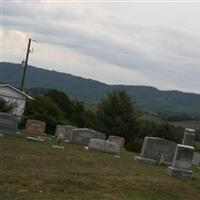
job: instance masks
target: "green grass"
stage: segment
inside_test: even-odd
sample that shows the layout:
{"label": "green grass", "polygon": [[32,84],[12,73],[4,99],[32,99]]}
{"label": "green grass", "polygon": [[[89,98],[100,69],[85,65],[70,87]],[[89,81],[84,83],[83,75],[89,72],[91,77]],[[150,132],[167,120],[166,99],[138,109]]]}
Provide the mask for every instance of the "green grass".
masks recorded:
{"label": "green grass", "polygon": [[175,126],[180,127],[187,128],[191,128],[196,130],[200,130],[200,121],[182,121],[178,122],[169,122]]}
{"label": "green grass", "polygon": [[27,141],[25,136],[11,137],[13,136],[6,136],[0,139],[0,199],[3,200],[90,200],[179,200],[195,200],[200,199],[200,170],[194,167],[193,172],[194,177],[192,181],[187,181],[173,177],[168,176],[166,167],[160,166],[148,165],[134,161],[134,154],[129,152],[123,152],[120,159],[111,155],[85,150],[82,146],[71,144],[64,144],[65,149],[63,150],[50,148],[54,141],[46,141],[43,143]]}

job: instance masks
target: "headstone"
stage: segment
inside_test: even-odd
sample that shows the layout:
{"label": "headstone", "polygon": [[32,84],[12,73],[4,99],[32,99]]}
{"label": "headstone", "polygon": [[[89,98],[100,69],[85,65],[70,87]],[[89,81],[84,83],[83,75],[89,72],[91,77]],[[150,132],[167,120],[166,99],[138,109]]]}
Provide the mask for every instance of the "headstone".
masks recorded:
{"label": "headstone", "polygon": [[195,138],[195,130],[193,129],[186,128],[185,130],[183,139],[182,144],[184,145],[193,146],[193,145]]}
{"label": "headstone", "polygon": [[105,140],[106,138],[106,137],[104,133],[101,133],[97,131],[85,128],[81,128],[79,129],[74,129],[72,130],[72,134],[70,140],[71,142],[79,144],[86,146],[89,144],[89,140],[92,139],[98,139]]}
{"label": "headstone", "polygon": [[124,147],[125,139],[123,137],[115,136],[109,136],[108,141],[110,142],[117,143],[115,144],[119,145],[120,149],[120,151],[122,151]]}
{"label": "headstone", "polygon": [[34,133],[40,135],[46,135],[45,133],[46,123],[38,120],[28,119],[26,123],[26,131],[32,133]]}
{"label": "headstone", "polygon": [[172,166],[169,167],[168,170],[169,175],[173,176],[180,177],[188,179],[191,179],[192,177],[192,161],[193,157],[194,147],[191,146],[181,145],[178,144],[176,148],[176,150],[174,158],[172,165]]}
{"label": "headstone", "polygon": [[13,114],[3,113],[0,112],[0,133],[5,134],[17,134],[18,128],[17,129],[18,124],[18,120],[17,119]]}
{"label": "headstone", "polygon": [[89,150],[94,150],[106,153],[113,154],[119,154],[120,152],[120,150],[119,146],[115,143],[103,140],[97,139],[90,139],[88,147]]}
{"label": "headstone", "polygon": [[64,137],[61,139],[66,140],[70,140],[72,133],[72,129],[74,129],[74,127],[73,126],[65,125],[57,125],[56,128],[55,134],[57,138],[59,135],[63,135]]}
{"label": "headstone", "polygon": [[173,162],[173,160],[177,144],[175,142],[165,139],[154,137],[145,137],[143,144],[142,150],[140,154],[140,156],[136,156],[135,159],[141,161],[147,162],[155,164],[156,163],[160,163],[162,160],[162,164],[169,165]]}
{"label": "headstone", "polygon": [[198,152],[194,152],[192,163],[193,164],[199,166],[200,166],[200,153]]}

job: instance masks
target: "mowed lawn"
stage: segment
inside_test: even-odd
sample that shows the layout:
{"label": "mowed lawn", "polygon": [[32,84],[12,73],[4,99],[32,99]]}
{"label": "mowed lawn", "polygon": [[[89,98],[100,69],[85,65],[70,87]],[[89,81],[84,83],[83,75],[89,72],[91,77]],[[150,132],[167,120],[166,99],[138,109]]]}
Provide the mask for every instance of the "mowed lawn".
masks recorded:
{"label": "mowed lawn", "polygon": [[90,200],[179,200],[196,200],[200,199],[200,170],[196,167],[193,168],[194,177],[192,181],[188,181],[168,176],[166,167],[160,166],[148,165],[134,161],[134,154],[129,152],[123,152],[120,159],[113,156],[101,153],[89,151],[85,149],[81,146],[68,143],[64,144],[65,150],[51,148],[53,141],[46,141],[43,143],[27,141],[25,136],[5,136],[0,138],[0,199],[3,200]]}

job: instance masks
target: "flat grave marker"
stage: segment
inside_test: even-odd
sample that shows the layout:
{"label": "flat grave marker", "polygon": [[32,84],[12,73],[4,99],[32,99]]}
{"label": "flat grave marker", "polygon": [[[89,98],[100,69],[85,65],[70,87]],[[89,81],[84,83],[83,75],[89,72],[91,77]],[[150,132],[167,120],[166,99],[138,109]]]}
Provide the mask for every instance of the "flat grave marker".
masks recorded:
{"label": "flat grave marker", "polygon": [[30,137],[28,135],[27,140],[31,141],[44,142],[44,139],[40,138]]}

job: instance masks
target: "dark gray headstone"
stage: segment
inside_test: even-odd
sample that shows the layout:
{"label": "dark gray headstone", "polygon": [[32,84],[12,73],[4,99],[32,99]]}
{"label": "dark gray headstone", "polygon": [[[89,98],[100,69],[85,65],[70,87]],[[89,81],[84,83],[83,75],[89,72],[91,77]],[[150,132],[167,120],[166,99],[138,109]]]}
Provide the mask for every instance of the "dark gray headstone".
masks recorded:
{"label": "dark gray headstone", "polygon": [[181,145],[178,144],[176,148],[176,150],[174,158],[172,165],[168,169],[169,175],[174,176],[181,177],[189,179],[193,178],[192,177],[192,162],[194,150],[194,147],[191,146]]}
{"label": "dark gray headstone", "polygon": [[72,130],[72,134],[70,140],[71,142],[87,146],[89,144],[89,140],[92,139],[98,139],[105,140],[106,138],[106,137],[104,133],[97,132],[97,131],[85,128],[82,128],[78,129],[74,129]]}
{"label": "dark gray headstone", "polygon": [[162,159],[162,164],[170,165],[172,163],[174,156],[177,144],[175,142],[165,139],[153,137],[145,137],[143,144],[142,150],[140,156],[135,157],[137,161],[138,160],[154,163],[157,163],[161,161]]}
{"label": "dark gray headstone", "polygon": [[93,150],[94,150],[106,153],[113,154],[119,154],[120,152],[120,148],[118,144],[111,142],[103,140],[97,139],[90,139],[88,147],[88,149]]}
{"label": "dark gray headstone", "polygon": [[182,144],[184,145],[193,146],[193,145],[195,138],[195,130],[194,129],[190,129],[186,128],[185,130],[183,139]]}
{"label": "dark gray headstone", "polygon": [[18,124],[18,120],[14,115],[6,113],[1,113],[0,111],[0,133],[11,134],[17,134],[18,128],[17,129]]}

